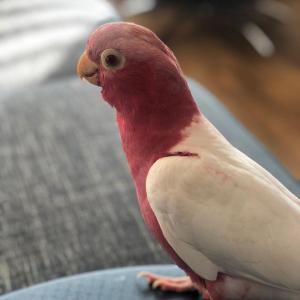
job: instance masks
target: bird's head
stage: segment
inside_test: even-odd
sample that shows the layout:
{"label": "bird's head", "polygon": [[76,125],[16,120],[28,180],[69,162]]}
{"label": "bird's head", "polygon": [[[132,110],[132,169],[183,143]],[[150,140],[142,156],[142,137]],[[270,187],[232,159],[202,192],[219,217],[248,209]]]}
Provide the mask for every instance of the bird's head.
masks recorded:
{"label": "bird's head", "polygon": [[180,69],[175,57],[172,52],[153,32],[146,28],[132,23],[118,22],[102,25],[89,36],[85,50],[79,60],[77,68],[78,75],[91,83],[102,87],[102,94],[105,100],[117,109],[120,113],[134,111],[161,108],[168,102],[172,101],[172,95],[180,95],[180,91],[187,88]]}

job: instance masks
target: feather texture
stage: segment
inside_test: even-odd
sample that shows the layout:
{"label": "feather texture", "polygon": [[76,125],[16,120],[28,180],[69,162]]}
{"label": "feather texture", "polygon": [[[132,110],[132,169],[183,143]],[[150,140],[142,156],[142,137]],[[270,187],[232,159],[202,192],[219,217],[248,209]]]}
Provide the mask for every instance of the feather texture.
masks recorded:
{"label": "feather texture", "polygon": [[171,149],[171,153],[184,151],[197,154],[197,156],[170,156],[157,160],[150,169],[147,177],[146,188],[148,200],[166,239],[183,261],[202,277],[209,280],[216,279],[217,272],[252,280],[271,286],[280,288],[300,291],[300,241],[299,237],[300,227],[300,212],[299,199],[290,192],[268,172],[234,147],[202,116],[201,120],[196,120],[184,133],[185,139]]}
{"label": "feather texture", "polygon": [[[87,57],[85,64],[79,64],[79,74],[85,74],[86,62],[97,67],[97,78],[102,87],[103,98],[115,108],[122,143],[135,184],[139,203],[144,220],[150,230],[173,259],[176,264],[186,272],[199,290],[208,290],[212,300],[265,300],[269,299],[284,300],[300,300],[300,259],[298,253],[300,249],[300,210],[299,199],[291,193],[269,173],[245,155],[233,147],[205,118],[196,105],[174,55],[150,30],[134,24],[121,22],[103,25],[90,35],[85,52]],[[116,71],[109,71],[99,63],[99,56],[106,49],[117,49],[118,53],[124,57],[125,64]]]}

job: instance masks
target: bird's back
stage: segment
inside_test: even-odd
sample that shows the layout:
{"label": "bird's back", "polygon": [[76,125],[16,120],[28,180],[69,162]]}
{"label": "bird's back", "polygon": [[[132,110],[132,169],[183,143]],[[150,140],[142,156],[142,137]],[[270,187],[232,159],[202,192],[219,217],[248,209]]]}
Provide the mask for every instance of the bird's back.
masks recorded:
{"label": "bird's back", "polygon": [[165,235],[173,235],[171,245],[194,270],[201,269],[201,264],[193,256],[189,250],[182,250],[182,241],[208,258],[219,271],[229,275],[250,279],[270,285],[295,290],[300,290],[300,240],[299,236],[300,228],[300,212],[299,199],[291,193],[269,173],[245,155],[230,145],[210,123],[204,117],[187,129],[185,133],[186,139],[171,149],[171,153],[190,153],[198,155],[186,157],[173,156],[160,159],[150,169],[147,179],[147,194],[152,208]]}

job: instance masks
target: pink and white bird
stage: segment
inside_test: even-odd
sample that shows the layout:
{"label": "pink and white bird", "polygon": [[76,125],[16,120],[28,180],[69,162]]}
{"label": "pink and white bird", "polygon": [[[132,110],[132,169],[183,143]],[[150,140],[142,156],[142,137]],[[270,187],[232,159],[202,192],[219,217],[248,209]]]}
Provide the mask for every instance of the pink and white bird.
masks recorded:
{"label": "pink and white bird", "polygon": [[142,273],[154,286],[165,290],[182,291],[195,287],[200,291],[205,299],[218,300],[265,299],[300,300],[300,200],[262,167],[231,145],[198,109],[177,61],[171,50],[152,32],[144,27],[129,23],[118,22],[103,25],[90,35],[85,50],[78,63],[78,73],[80,77],[102,87],[102,96],[115,110],[122,143],[134,181],[143,218],[150,230],[180,268],[186,272],[187,277],[177,278],[160,277],[154,274]]}

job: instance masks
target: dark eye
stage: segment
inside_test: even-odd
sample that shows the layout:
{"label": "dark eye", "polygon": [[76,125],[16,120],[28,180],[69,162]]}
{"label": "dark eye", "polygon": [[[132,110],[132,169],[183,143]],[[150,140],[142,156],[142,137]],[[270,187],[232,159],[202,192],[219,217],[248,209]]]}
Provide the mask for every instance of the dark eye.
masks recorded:
{"label": "dark eye", "polygon": [[119,59],[116,55],[112,54],[108,55],[105,58],[105,63],[107,66],[114,67],[118,66],[120,62]]}
{"label": "dark eye", "polygon": [[101,62],[102,64],[105,68],[110,70],[114,70],[122,68],[125,62],[125,59],[123,55],[118,51],[114,49],[107,49],[103,51],[101,55]]}

